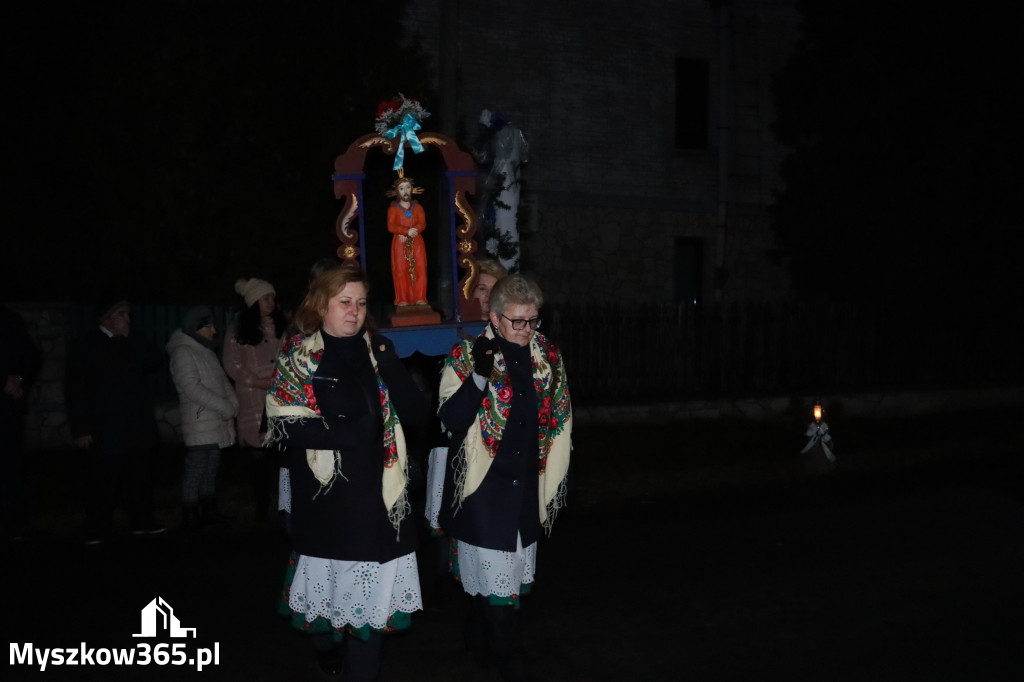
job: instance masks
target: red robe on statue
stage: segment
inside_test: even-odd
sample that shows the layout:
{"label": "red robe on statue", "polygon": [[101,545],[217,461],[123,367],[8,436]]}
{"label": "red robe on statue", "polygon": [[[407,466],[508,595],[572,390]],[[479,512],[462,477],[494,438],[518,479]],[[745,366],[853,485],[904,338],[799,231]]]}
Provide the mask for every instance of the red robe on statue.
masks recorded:
{"label": "red robe on statue", "polygon": [[[426,304],[426,251],[422,233],[425,228],[425,213],[419,202],[413,201],[408,209],[404,208],[397,202],[393,202],[388,209],[387,219],[388,229],[393,235],[391,254],[391,265],[395,294],[395,305]],[[415,228],[418,232],[415,237],[404,241],[399,237],[407,237],[410,228]]]}

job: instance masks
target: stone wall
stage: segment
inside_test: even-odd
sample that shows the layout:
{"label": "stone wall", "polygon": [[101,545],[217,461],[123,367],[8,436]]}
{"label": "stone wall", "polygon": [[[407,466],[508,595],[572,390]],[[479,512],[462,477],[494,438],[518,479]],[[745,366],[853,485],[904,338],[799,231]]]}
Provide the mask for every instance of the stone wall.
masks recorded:
{"label": "stone wall", "polygon": [[[523,268],[551,282],[551,300],[597,301],[602,299],[673,301],[673,237],[699,237],[704,240],[703,289],[707,297],[721,283],[723,296],[732,300],[778,300],[788,295],[790,285],[784,262],[778,262],[766,209],[780,181],[779,164],[785,151],[770,132],[774,116],[771,88],[773,76],[781,71],[798,38],[799,16],[792,1],[782,0],[733,0],[724,15],[708,0],[646,0],[625,4],[611,0],[583,3],[530,0],[509,4],[479,3],[460,0],[419,0],[410,4],[403,22],[408,38],[421,44],[436,70],[435,91],[454,100],[455,122],[428,118],[427,127],[443,128],[464,146],[474,141],[482,109],[500,112],[523,130],[530,144],[529,162],[524,166],[520,222],[524,231]],[[675,63],[678,58],[706,60],[710,66],[709,147],[700,151],[675,148]],[[453,62],[456,73],[444,73],[443,64]],[[570,270],[572,277],[545,275]],[[442,103],[428,103],[439,114]]]}
{"label": "stone wall", "polygon": [[[677,237],[712,237],[714,227],[714,215],[623,208],[552,205],[543,207],[545,234],[527,234],[524,239],[524,261],[528,263],[528,270],[538,278],[547,299],[553,302],[598,300],[621,300],[624,296],[639,301],[663,301],[672,295],[672,259],[673,240]],[[645,235],[642,247],[634,242],[641,231]],[[710,290],[710,273],[706,273],[705,290]]]}

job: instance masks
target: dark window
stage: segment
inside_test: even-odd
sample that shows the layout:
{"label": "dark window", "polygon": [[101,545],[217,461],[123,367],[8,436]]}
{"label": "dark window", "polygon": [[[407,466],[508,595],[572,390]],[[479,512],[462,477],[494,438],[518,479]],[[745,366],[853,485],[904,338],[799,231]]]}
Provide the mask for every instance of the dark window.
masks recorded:
{"label": "dark window", "polygon": [[674,292],[675,302],[682,303],[699,304],[701,300],[701,293],[703,250],[703,240],[698,238],[676,238],[674,245],[673,263],[674,279]]}
{"label": "dark window", "polygon": [[683,59],[676,59],[675,82],[675,144],[677,149],[707,149],[709,134],[709,64],[706,60]]}

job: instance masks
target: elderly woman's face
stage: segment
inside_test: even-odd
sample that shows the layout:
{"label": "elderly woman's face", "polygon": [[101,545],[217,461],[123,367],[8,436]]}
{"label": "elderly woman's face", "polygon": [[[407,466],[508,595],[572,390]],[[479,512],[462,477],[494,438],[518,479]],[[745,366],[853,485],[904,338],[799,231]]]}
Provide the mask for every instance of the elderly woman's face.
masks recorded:
{"label": "elderly woman's face", "polygon": [[326,310],[320,312],[323,317],[322,328],[328,334],[335,337],[348,337],[356,335],[363,327],[367,311],[367,291],[365,285],[361,282],[349,282],[343,289],[329,299]]}
{"label": "elderly woman's face", "polygon": [[[503,312],[499,313],[492,310],[489,315],[491,321],[497,330],[499,335],[506,340],[521,346],[526,346],[531,340],[535,332],[531,327],[529,321],[533,320],[535,324],[539,317],[538,310],[534,305],[526,304],[509,304]],[[514,327],[522,325],[522,329],[518,330]]]}

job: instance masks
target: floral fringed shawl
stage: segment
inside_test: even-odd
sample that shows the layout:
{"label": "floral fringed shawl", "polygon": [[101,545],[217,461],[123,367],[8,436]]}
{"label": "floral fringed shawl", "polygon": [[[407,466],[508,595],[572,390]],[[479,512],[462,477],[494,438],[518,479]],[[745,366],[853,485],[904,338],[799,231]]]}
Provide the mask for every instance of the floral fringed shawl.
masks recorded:
{"label": "floral fringed shawl", "polygon": [[[267,392],[266,407],[268,420],[267,443],[277,442],[286,439],[288,425],[308,419],[323,419],[316,403],[311,380],[323,356],[324,346],[321,331],[308,336],[296,335],[288,340],[278,356],[271,385]],[[382,495],[393,527],[397,530],[401,522],[411,511],[407,488],[407,448],[403,430],[385,385],[381,379],[371,347],[369,334],[363,333],[367,351],[376,376],[384,425]],[[341,452],[326,450],[306,450],[306,458],[311,470],[321,484],[320,492],[330,489],[337,475],[343,477]]]}
{"label": "floral fringed shawl", "polygon": [[[556,515],[564,505],[571,447],[572,413],[569,389],[561,356],[556,346],[537,332],[529,343],[535,391],[538,400],[539,516],[542,525],[549,534]],[[466,456],[454,460],[461,463],[455,478],[457,488],[453,503],[457,506],[480,486],[499,447],[506,424],[512,392],[503,355],[499,353],[496,357],[493,372],[488,382],[487,393],[459,451]],[[454,394],[473,371],[471,352],[473,341],[462,341],[455,345],[446,359],[441,378],[439,399],[441,404]],[[484,333],[489,338],[494,338],[493,328],[488,324]]]}

